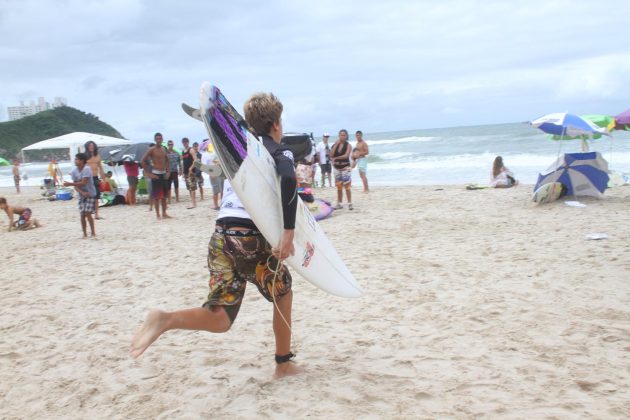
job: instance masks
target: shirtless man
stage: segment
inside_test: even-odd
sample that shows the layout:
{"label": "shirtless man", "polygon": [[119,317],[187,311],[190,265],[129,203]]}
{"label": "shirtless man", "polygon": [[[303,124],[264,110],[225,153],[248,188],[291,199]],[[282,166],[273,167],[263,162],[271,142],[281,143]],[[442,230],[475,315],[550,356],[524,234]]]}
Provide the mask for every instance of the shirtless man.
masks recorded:
{"label": "shirtless man", "polygon": [[[9,224],[8,231],[17,230],[25,230],[33,228],[41,227],[41,224],[37,220],[32,218],[32,211],[28,208],[16,206],[12,206],[8,204],[6,198],[0,196],[0,209],[5,211],[9,219]],[[14,215],[19,215],[18,220],[14,222]]]}
{"label": "shirtless man", "polygon": [[358,130],[360,131],[356,131],[355,135],[357,142],[355,148],[356,154],[352,157],[355,159],[355,163],[353,167],[358,163],[359,174],[361,178],[363,185],[364,189],[363,193],[369,193],[368,181],[366,176],[367,168],[367,157],[366,157],[369,153],[369,148],[367,144],[363,139],[362,135],[362,131]]}
{"label": "shirtless man", "polygon": [[100,156],[98,153],[98,147],[95,142],[91,141],[85,142],[85,152],[88,157],[87,164],[92,172],[93,176],[93,180],[96,191],[96,195],[95,197],[96,201],[95,206],[95,219],[102,219],[99,215],[99,200],[101,197],[99,174],[103,179],[105,176],[105,172],[102,165],[102,161]]}
{"label": "shirtless man", "polygon": [[[166,213],[168,194],[168,179],[170,166],[166,149],[162,145],[163,138],[161,133],[154,134],[155,146],[148,149],[141,161],[141,165],[145,172],[145,176],[151,179],[152,199],[154,200],[156,215],[158,220],[171,217]],[[148,169],[148,160],[152,160],[152,170]],[[160,204],[161,202],[162,214],[160,216]]]}

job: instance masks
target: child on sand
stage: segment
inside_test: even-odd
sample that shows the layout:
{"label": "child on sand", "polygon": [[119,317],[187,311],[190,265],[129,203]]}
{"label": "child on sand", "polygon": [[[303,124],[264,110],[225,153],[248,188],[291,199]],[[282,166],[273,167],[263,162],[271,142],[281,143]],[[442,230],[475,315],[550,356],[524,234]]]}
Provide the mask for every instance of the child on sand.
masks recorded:
{"label": "child on sand", "polygon": [[293,240],[297,205],[296,180],[292,153],[280,144],[282,137],[282,103],[272,94],[260,93],[252,96],[245,104],[245,119],[254,131],[262,137],[263,143],[274,159],[277,172],[281,178],[281,195],[284,228],[279,247],[273,249],[259,231],[228,182],[224,182],[224,192],[214,232],[210,240],[207,260],[210,273],[209,285],[210,291],[206,301],[201,307],[169,312],[155,310],[150,312],[142,326],[132,339],[130,352],[133,357],[138,357],[164,332],[175,329],[200,330],[219,333],[228,331],[236,318],[242,302],[247,282],[253,283],[267,300],[274,303],[273,324],[275,343],[276,378],[299,373],[301,369],[290,361],[295,356],[291,351],[291,337],[292,281],[290,273],[279,261],[294,254]]}
{"label": "child on sand", "polygon": [[64,182],[64,186],[73,186],[80,196],[78,205],[81,217],[80,219],[83,232],[83,237],[87,239],[87,223],[89,223],[92,237],[96,237],[94,222],[92,215],[95,211],[96,201],[96,190],[93,179],[91,169],[87,164],[88,156],[84,153],[78,153],[75,157],[75,162],[76,168],[71,172],[72,182]]}
{"label": "child on sand", "polygon": [[[42,226],[36,219],[32,218],[32,212],[29,208],[9,205],[5,197],[0,197],[0,209],[5,211],[9,219],[9,224],[8,231],[17,230],[25,230]],[[14,215],[19,215],[18,220],[14,222]]]}

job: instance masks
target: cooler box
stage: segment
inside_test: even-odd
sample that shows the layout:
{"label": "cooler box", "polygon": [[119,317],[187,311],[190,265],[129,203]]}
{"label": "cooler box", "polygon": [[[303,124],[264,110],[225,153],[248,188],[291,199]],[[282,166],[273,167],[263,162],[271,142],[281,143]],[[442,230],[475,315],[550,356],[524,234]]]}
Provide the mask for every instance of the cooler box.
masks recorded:
{"label": "cooler box", "polygon": [[59,200],[71,200],[72,198],[72,193],[68,191],[58,191],[56,194],[56,199]]}

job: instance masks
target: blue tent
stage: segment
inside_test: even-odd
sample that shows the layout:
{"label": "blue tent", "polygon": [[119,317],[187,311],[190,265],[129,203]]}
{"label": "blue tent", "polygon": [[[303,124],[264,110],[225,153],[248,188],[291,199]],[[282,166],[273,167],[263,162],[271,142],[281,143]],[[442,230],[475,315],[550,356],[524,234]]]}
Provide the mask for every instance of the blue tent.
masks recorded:
{"label": "blue tent", "polygon": [[599,152],[590,152],[586,153],[569,153],[561,155],[555,163],[548,169],[546,174],[539,174],[538,180],[534,188],[536,191],[541,185],[553,182],[559,182],[563,184],[567,190],[566,194],[574,196],[592,196],[600,198],[607,187],[609,178],[608,171],[608,164]]}

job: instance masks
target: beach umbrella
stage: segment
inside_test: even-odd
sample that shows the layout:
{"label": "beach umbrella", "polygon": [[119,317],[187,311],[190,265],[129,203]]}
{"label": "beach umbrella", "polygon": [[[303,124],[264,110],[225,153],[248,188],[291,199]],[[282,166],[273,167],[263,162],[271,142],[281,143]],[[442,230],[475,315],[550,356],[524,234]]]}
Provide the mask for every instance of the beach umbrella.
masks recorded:
{"label": "beach umbrella", "polygon": [[592,122],[573,114],[567,113],[552,113],[539,118],[531,122],[531,125],[548,134],[553,135],[553,140],[566,140],[578,138],[582,140],[582,148],[584,151],[588,150],[588,145],[585,141],[589,138],[593,139],[597,135],[609,135],[606,129],[599,127]]}
{"label": "beach umbrella", "polygon": [[[606,115],[596,114],[592,114],[588,115],[582,115],[579,117],[594,124],[598,127],[604,129],[608,132],[614,127],[615,121],[614,117]],[[580,139],[584,140],[588,138],[588,135],[564,136],[555,134],[550,136],[554,140],[563,140]],[[602,137],[605,133],[601,133],[597,132],[592,134],[592,139],[598,139]]]}
{"label": "beach umbrella", "polygon": [[590,152],[586,153],[572,153],[562,154],[550,167],[545,174],[539,174],[534,190],[547,183],[558,182],[562,183],[567,189],[567,195],[580,196],[592,196],[600,198],[607,187],[609,178],[608,171],[608,164],[599,152]]}
{"label": "beach umbrella", "polygon": [[0,158],[0,166],[10,166],[11,164],[10,162],[5,159],[1,157]]}
{"label": "beach umbrella", "polygon": [[591,138],[596,134],[610,135],[606,130],[587,120],[576,115],[568,113],[553,113],[544,116],[532,121],[531,125],[546,133],[561,136],[559,139],[563,139],[574,136],[577,137],[585,136]]}
{"label": "beach umbrella", "polygon": [[131,162],[135,162],[139,163],[144,155],[153,144],[154,143],[135,143],[127,146],[112,154],[109,161],[116,162],[121,162],[126,161]]}
{"label": "beach umbrella", "polygon": [[199,146],[199,151],[203,152],[205,151],[209,153],[214,153],[214,147],[210,139],[204,139]]}
{"label": "beach umbrella", "polygon": [[614,117],[615,123],[615,127],[613,127],[617,130],[626,130],[630,131],[630,109],[629,109]]}

